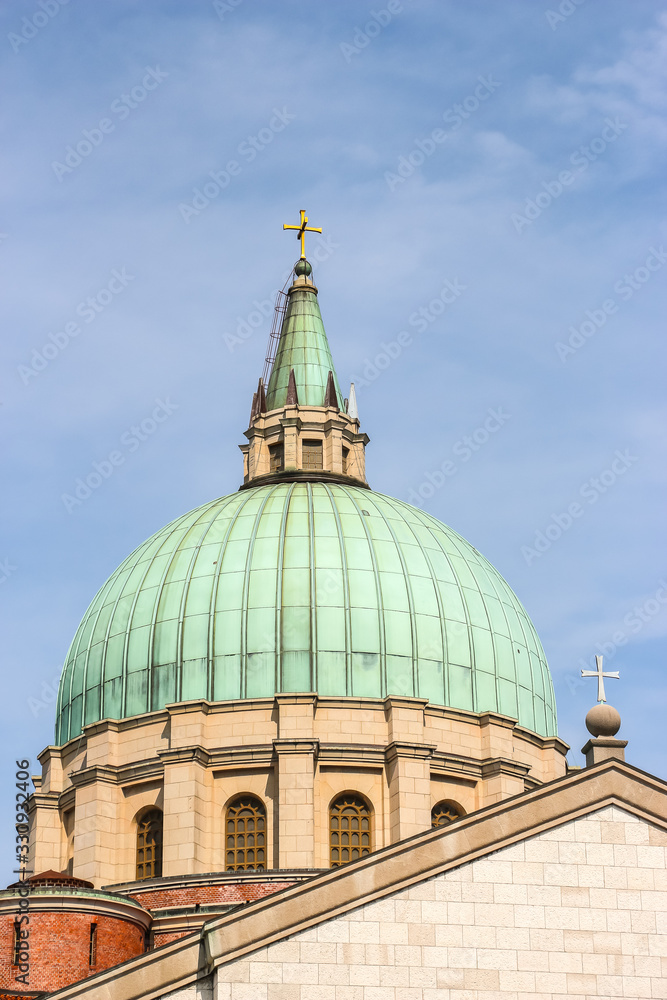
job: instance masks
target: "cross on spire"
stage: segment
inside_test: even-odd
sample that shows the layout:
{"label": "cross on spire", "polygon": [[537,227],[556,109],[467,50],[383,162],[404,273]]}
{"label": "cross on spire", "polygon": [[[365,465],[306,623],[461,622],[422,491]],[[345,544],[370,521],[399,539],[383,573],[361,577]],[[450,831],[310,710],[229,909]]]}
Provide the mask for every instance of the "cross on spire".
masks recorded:
{"label": "cross on spire", "polygon": [[305,259],[305,232],[311,232],[322,233],[322,228],[308,227],[308,222],[309,220],[304,210],[300,210],[300,225],[293,225],[283,224],[283,230],[297,230],[297,238],[300,239],[301,245],[301,259]]}
{"label": "cross on spire", "polygon": [[606,703],[604,684],[604,678],[619,679],[619,671],[615,671],[603,672],[603,658],[600,654],[595,656],[596,664],[596,671],[581,670],[581,677],[597,677],[598,681],[598,703]]}

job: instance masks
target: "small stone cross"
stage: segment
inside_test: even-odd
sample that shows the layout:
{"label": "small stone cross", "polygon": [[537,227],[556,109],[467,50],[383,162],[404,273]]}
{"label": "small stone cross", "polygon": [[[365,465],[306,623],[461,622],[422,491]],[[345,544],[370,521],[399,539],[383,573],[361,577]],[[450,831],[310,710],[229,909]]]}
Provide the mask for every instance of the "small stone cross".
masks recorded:
{"label": "small stone cross", "polygon": [[615,671],[603,672],[603,658],[600,654],[595,656],[596,664],[596,671],[581,670],[581,677],[597,677],[598,681],[598,695],[597,699],[598,703],[606,703],[604,684],[604,678],[619,679],[619,671]]}

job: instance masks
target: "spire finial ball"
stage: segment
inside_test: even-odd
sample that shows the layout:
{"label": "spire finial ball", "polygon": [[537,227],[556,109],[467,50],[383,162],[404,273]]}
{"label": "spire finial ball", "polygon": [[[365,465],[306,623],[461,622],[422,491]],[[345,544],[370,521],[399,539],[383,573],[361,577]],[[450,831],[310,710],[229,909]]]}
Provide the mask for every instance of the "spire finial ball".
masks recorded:
{"label": "spire finial ball", "polygon": [[593,737],[605,737],[609,738],[614,737],[620,728],[621,724],[621,719],[620,715],[616,709],[606,703],[598,703],[587,713],[585,721],[587,729]]}
{"label": "spire finial ball", "polygon": [[294,270],[297,276],[304,276],[309,277],[312,273],[312,267],[310,263],[305,259],[300,259],[295,266]]}

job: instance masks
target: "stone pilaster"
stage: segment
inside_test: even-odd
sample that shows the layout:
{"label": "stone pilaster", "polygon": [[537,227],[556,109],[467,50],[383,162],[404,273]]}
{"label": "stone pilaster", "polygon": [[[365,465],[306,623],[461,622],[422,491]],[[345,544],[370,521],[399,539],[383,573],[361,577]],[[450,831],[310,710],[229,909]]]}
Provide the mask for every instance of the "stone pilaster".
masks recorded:
{"label": "stone pilaster", "polygon": [[28,860],[28,866],[33,874],[48,870],[60,871],[63,865],[64,833],[59,812],[59,795],[55,792],[45,793],[37,791],[31,796],[30,813],[30,838]]}
{"label": "stone pilaster", "polygon": [[86,769],[81,781],[77,781],[76,775],[71,776],[76,789],[73,875],[91,881],[96,888],[118,881],[118,821],[123,812],[122,791],[117,783],[115,774],[100,767]]}
{"label": "stone pilaster", "polygon": [[284,469],[296,469],[301,467],[301,460],[299,445],[299,435],[301,424],[296,407],[288,407],[284,410],[285,415],[279,422],[283,429],[284,441]]}
{"label": "stone pilaster", "polygon": [[200,873],[207,870],[207,856],[210,852],[211,773],[207,768],[208,755],[198,747],[159,752],[164,764],[163,876],[182,875]]}
{"label": "stone pilaster", "polygon": [[315,840],[314,791],[319,742],[314,736],[314,721],[317,698],[315,694],[282,694],[276,696],[278,738],[273,741],[276,762],[275,775],[277,782],[277,861],[274,865],[280,868],[312,868],[315,864]]}
{"label": "stone pilaster", "polygon": [[484,784],[484,804],[491,804],[524,792],[526,787],[525,781],[530,769],[528,765],[501,758],[483,760],[481,771]]}
{"label": "stone pilaster", "polygon": [[434,747],[424,744],[392,742],[387,747],[385,753],[387,781],[389,788],[389,803],[390,819],[389,842],[394,843],[429,829],[431,824],[431,803],[430,762]]}

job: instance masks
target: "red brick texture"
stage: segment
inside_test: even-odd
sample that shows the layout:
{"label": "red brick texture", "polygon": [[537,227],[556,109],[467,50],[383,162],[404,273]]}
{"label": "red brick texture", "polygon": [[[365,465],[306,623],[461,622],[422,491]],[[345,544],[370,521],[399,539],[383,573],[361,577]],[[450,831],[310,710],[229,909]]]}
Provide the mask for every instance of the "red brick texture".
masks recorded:
{"label": "red brick texture", "polygon": [[[14,918],[5,915],[0,922],[0,997],[13,990],[52,992],[138,955],[144,953],[144,931],[136,925],[120,918],[67,911],[55,912],[38,912],[35,901],[30,911],[29,938],[29,981],[27,986],[16,982],[15,976],[20,974],[18,967],[12,965],[14,941]],[[97,923],[97,952],[95,966],[89,966],[90,924]]]}
{"label": "red brick texture", "polygon": [[[158,948],[188,935],[192,931],[182,931],[184,932],[166,933],[155,933],[153,939],[153,947]],[[0,996],[0,1000],[2,1000],[1,994]]]}
{"label": "red brick texture", "polygon": [[173,907],[193,906],[197,903],[204,905],[232,905],[247,902],[266,897],[279,890],[291,887],[296,882],[280,881],[272,882],[267,880],[262,882],[203,885],[191,885],[186,887],[150,889],[145,891],[133,890],[131,897],[146,909],[151,910]]}

